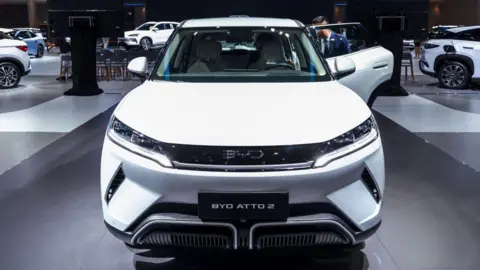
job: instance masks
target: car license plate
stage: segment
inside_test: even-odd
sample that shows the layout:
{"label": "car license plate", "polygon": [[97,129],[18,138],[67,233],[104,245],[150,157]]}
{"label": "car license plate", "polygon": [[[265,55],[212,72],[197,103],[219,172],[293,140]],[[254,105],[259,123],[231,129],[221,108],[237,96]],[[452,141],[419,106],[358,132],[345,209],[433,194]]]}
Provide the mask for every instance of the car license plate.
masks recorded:
{"label": "car license plate", "polygon": [[198,195],[198,213],[200,218],[203,219],[216,220],[214,219],[229,220],[284,220],[288,218],[289,210],[288,200],[289,202],[288,192],[256,193],[222,193],[200,192]]}

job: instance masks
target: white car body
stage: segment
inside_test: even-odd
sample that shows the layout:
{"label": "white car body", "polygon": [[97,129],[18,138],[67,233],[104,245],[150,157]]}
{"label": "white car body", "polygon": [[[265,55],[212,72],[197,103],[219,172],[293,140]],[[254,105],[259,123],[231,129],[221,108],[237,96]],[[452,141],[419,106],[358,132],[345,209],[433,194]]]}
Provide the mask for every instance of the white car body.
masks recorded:
{"label": "white car body", "polygon": [[404,50],[414,50],[415,46],[414,40],[403,40],[403,46]]}
{"label": "white car body", "polygon": [[[211,236],[198,235],[202,229],[227,230],[226,238],[213,238],[212,245],[231,250],[242,249],[257,250],[262,229],[273,227],[300,230],[309,225],[332,226],[341,231],[349,245],[359,245],[380,226],[382,198],[385,185],[385,175],[383,151],[380,135],[371,111],[366,103],[377,86],[391,78],[393,67],[393,54],[379,46],[323,61],[301,22],[287,19],[233,17],[189,20],[179,25],[178,29],[189,31],[191,36],[199,36],[191,33],[202,28],[240,27],[273,28],[296,29],[311,47],[321,65],[339,76],[347,69],[349,74],[339,80],[297,82],[227,83],[203,83],[157,80],[148,80],[125,96],[115,110],[104,141],[101,165],[101,189],[104,220],[109,231],[130,246],[136,248],[142,247],[159,226],[168,225],[170,229],[185,226],[196,229],[186,234],[180,231],[160,232],[164,238],[153,240],[158,245],[194,244],[191,239],[205,239]],[[219,193],[254,194],[260,195],[288,191],[287,204],[291,207],[314,204],[325,205],[331,210],[315,210],[310,214],[299,214],[277,222],[257,221],[243,229],[241,222],[203,220],[196,213],[202,195],[206,191]],[[133,140],[123,140],[118,130],[124,128],[125,132],[142,140],[160,142],[171,151],[178,149],[220,149],[220,159],[249,159],[253,162],[266,156],[288,155],[300,147],[312,147],[317,149],[317,144],[328,145],[364,125],[368,125],[368,134],[341,148],[302,163],[259,165],[203,164],[192,165],[134,144]],[[138,74],[147,72],[146,58],[135,58],[129,65],[130,70]],[[257,207],[260,212],[264,209],[274,209],[280,205],[274,204],[245,202],[234,207]],[[230,209],[230,204],[211,203],[213,211]],[[188,241],[180,243],[174,241],[172,234]],[[322,244],[330,241],[317,234]],[[197,152],[186,155],[194,161]],[[198,242],[200,247],[212,247],[202,242]],[[166,51],[176,42],[174,36]],[[275,153],[265,149],[283,149]],[[193,209],[181,211],[175,206]],[[365,178],[373,179],[370,186]],[[351,229],[345,222],[359,230]],[[157,207],[166,206],[158,211]]]}
{"label": "white car body", "polygon": [[[25,76],[29,74],[31,70],[31,65],[30,58],[26,51],[27,47],[26,43],[22,41],[11,39],[0,39],[0,65],[6,62],[13,63],[18,69],[20,74],[18,74],[18,81],[12,86],[3,86],[3,88],[8,88],[16,86],[20,80],[20,77]],[[2,87],[2,83],[0,80],[0,88]],[[18,49],[22,47],[24,49]]]}
{"label": "white car body", "polygon": [[[165,44],[169,37],[178,25],[178,22],[166,21],[162,21],[158,22],[149,22],[145,23],[138,27],[134,30],[125,32],[125,38],[131,42],[135,42],[144,49],[149,49],[152,47],[160,46]],[[150,26],[148,30],[139,30],[146,27],[146,25]],[[147,41],[151,42],[147,45],[142,41]]]}
{"label": "white car body", "polygon": [[[436,39],[429,39],[424,45],[421,52],[421,58],[419,63],[420,69],[424,74],[438,78],[440,83],[445,87],[455,89],[464,88],[468,86],[470,81],[476,81],[480,79],[480,66],[476,63],[480,63],[480,41],[475,40],[471,33],[480,31],[480,26],[469,26],[467,27],[458,27],[445,30],[445,34]],[[461,68],[465,78],[457,81],[462,83],[455,83],[454,80],[449,79],[448,70],[450,65],[452,69]],[[450,51],[446,52],[446,48],[450,48]],[[461,63],[461,65],[456,65],[455,62]]]}

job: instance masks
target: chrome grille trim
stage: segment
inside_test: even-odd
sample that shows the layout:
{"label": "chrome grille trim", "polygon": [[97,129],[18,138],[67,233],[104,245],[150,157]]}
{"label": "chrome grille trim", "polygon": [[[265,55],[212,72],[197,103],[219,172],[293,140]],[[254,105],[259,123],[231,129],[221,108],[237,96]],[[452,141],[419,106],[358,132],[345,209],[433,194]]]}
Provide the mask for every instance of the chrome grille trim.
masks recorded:
{"label": "chrome grille trim", "polygon": [[315,219],[309,220],[307,219],[303,220],[299,219],[297,220],[289,220],[286,222],[278,222],[262,223],[258,223],[254,225],[250,228],[249,235],[249,250],[253,250],[255,246],[255,230],[260,228],[271,227],[293,227],[297,226],[300,227],[303,225],[332,225],[336,228],[342,231],[343,234],[345,235],[348,242],[346,243],[355,243],[355,237],[350,233],[348,229],[340,223],[334,220],[329,220]]}
{"label": "chrome grille trim", "polygon": [[307,247],[323,245],[339,245],[348,244],[349,242],[347,239],[334,232],[329,232],[320,232],[284,234],[280,234],[266,235],[259,236],[255,242],[255,246],[257,249],[270,248],[301,247]]}
{"label": "chrome grille trim", "polygon": [[217,248],[228,249],[232,247],[232,242],[230,238],[224,235],[206,234],[182,233],[176,233],[160,232],[155,230],[141,237],[138,241],[139,244],[155,245],[172,246],[178,247],[209,248]]}
{"label": "chrome grille trim", "polygon": [[[193,220],[165,220],[157,219],[148,222],[135,232],[133,236],[131,241],[135,244],[139,244],[141,240],[143,235],[148,235],[148,230],[152,229],[156,225],[180,225],[197,226],[218,227],[227,228],[231,230],[232,234],[233,244],[232,248],[237,250],[238,246],[237,240],[238,238],[238,232],[235,226],[229,223],[205,222]],[[174,232],[169,234],[175,234]],[[152,230],[155,231],[155,229]]]}
{"label": "chrome grille trim", "polygon": [[286,164],[264,165],[216,165],[198,164],[184,163],[173,161],[174,167],[178,169],[202,170],[211,171],[248,171],[252,172],[257,171],[272,171],[291,170],[308,169],[313,167],[313,161],[306,162],[302,163]]}

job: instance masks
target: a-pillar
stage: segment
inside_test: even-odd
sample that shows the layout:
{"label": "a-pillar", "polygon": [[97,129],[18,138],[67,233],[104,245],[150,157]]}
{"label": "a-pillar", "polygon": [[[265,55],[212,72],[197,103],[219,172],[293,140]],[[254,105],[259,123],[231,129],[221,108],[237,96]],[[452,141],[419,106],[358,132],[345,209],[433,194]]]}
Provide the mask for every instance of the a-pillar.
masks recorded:
{"label": "a-pillar", "polygon": [[36,4],[36,0],[28,0],[26,1],[27,3],[28,14],[29,26],[32,27],[37,27],[37,21]]}

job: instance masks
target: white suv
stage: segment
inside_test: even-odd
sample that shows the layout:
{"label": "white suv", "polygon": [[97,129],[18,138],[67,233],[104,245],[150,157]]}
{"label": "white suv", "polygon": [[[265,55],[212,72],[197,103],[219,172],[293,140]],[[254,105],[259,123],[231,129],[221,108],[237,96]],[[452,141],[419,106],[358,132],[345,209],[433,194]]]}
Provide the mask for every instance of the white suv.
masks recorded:
{"label": "white suv", "polygon": [[6,89],[16,87],[19,83],[22,76],[26,76],[30,73],[31,69],[30,57],[27,53],[28,47],[25,42],[12,39],[9,35],[0,32],[0,89]]}
{"label": "white suv", "polygon": [[127,45],[137,44],[144,50],[148,50],[152,48],[152,47],[164,45],[169,37],[177,26],[178,24],[177,22],[163,21],[161,22],[149,22],[145,23],[138,27],[134,30],[125,32],[125,38],[127,42]]}
{"label": "white suv", "polygon": [[150,249],[149,257],[171,257],[198,252],[277,251],[295,249],[303,253],[308,248],[323,248],[329,251],[361,248],[365,240],[374,234],[380,225],[385,177],[383,150],[379,131],[372,113],[366,103],[377,85],[390,79],[393,69],[393,54],[379,46],[326,60],[322,56],[319,45],[302,23],[288,19],[231,17],[187,20],[179,25],[160,54],[153,70],[147,74],[148,66],[146,57],[135,58],[128,65],[130,72],[147,79],[143,84],[130,92],[119,104],[113,114],[104,141],[101,163],[101,192],[104,217],[108,230],[138,254]]}
{"label": "white suv", "polygon": [[460,89],[467,88],[471,82],[480,79],[480,26],[471,26],[467,27],[461,27],[449,29],[443,34],[436,39],[428,40],[425,44],[421,54],[421,58],[419,62],[420,69],[423,73],[437,78],[442,87],[453,89]]}

